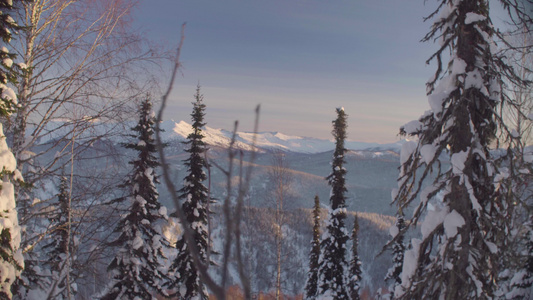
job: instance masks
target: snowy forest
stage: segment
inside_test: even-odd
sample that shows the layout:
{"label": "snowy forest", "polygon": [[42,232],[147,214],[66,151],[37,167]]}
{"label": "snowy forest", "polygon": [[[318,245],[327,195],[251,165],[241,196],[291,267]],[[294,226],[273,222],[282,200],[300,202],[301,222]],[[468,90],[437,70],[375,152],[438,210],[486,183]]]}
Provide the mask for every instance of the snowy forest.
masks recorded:
{"label": "snowy forest", "polygon": [[[399,128],[401,142],[384,145],[364,145],[347,140],[349,111],[342,107],[331,107],[331,140],[295,137],[269,132],[258,132],[262,107],[256,106],[254,132],[240,132],[238,120],[227,130],[210,128],[207,110],[211,95],[204,96],[200,83],[190,98],[190,119],[177,122],[162,119],[182,68],[180,53],[186,46],[187,24],[175,29],[180,35],[175,49],[158,48],[131,29],[129,17],[135,2],[108,0],[0,0],[0,33],[3,42],[0,52],[0,299],[378,299],[533,299],[533,176],[533,0],[436,0],[435,10],[426,17],[427,34],[420,39],[434,47],[433,55],[422,59],[436,69],[426,85],[429,110]],[[497,5],[507,13],[504,29],[495,27],[490,12]]]}

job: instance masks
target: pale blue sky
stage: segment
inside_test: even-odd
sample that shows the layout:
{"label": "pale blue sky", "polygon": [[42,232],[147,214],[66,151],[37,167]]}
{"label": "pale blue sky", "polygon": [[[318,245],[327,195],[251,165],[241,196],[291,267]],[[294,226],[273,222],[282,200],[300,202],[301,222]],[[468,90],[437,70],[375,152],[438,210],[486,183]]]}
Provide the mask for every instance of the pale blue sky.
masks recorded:
{"label": "pale blue sky", "polygon": [[343,106],[349,116],[348,139],[358,141],[387,143],[397,141],[398,127],[419,116],[429,107],[425,95],[425,83],[434,70],[434,66],[426,66],[425,61],[436,46],[419,42],[429,27],[422,19],[434,6],[433,2],[409,0],[370,0],[366,1],[344,0],[331,1],[315,0],[142,0],[135,20],[152,39],[171,45],[177,45],[181,23],[187,22],[186,37],[182,52],[183,74],[177,82],[164,118],[188,121],[196,83],[200,82],[207,107],[207,122],[209,127],[231,129],[234,120],[241,120],[241,130],[252,130],[253,110],[258,103],[262,106],[260,131],[278,131],[291,135],[331,138],[331,122],[335,117],[335,107]]}

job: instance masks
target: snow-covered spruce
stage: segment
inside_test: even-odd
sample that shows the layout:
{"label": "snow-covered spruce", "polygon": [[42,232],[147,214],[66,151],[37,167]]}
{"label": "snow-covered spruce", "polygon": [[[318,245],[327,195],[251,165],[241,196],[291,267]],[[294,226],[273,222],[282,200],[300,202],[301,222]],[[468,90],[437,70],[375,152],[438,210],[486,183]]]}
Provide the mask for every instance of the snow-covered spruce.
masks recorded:
{"label": "snow-covered spruce", "polygon": [[360,288],[362,276],[361,265],[361,261],[359,257],[358,250],[358,240],[359,226],[357,214],[356,213],[354,220],[354,225],[352,233],[352,249],[349,272],[348,275],[348,287],[351,300],[360,300]]}
{"label": "snow-covered spruce", "polygon": [[345,273],[347,270],[348,264],[346,260],[346,244],[349,238],[345,225],[346,212],[345,197],[346,190],[345,181],[346,169],[342,167],[345,162],[344,156],[347,151],[344,146],[344,143],[346,138],[347,116],[343,108],[337,108],[337,117],[333,122],[333,130],[332,132],[336,142],[335,150],[333,155],[332,172],[327,178],[328,182],[331,187],[330,206],[327,220],[326,221],[326,229],[322,236],[321,247],[321,254],[319,260],[319,269],[318,290],[319,298],[345,299],[349,299],[346,283]]}
{"label": "snow-covered spruce", "polygon": [[501,156],[497,161],[500,167],[495,171],[494,182],[495,186],[500,195],[500,216],[495,224],[499,228],[504,228],[497,245],[490,245],[494,248],[499,248],[499,265],[498,288],[497,297],[508,299],[531,299],[533,295],[533,242],[533,220],[530,211],[531,177],[533,173],[533,166],[530,158],[531,146],[525,147],[526,139],[522,140],[522,137],[512,137],[507,150],[496,152]]}
{"label": "snow-covered spruce", "polygon": [[309,256],[309,269],[308,276],[305,288],[306,299],[316,299],[318,294],[318,273],[320,250],[320,200],[317,194],[314,199],[313,220],[313,237],[311,241],[311,250]]}
{"label": "snow-covered spruce", "polygon": [[[203,140],[204,136],[201,129],[205,126],[204,119],[205,104],[203,104],[203,95],[200,94],[200,86],[198,86],[196,91],[192,114],[191,113],[193,131],[189,134],[185,143],[189,147],[185,151],[189,153],[189,158],[185,160],[185,165],[188,167],[187,174],[184,179],[184,186],[179,191],[180,197],[183,201],[182,209],[186,217],[186,220],[181,220],[182,226],[190,226],[193,232],[193,237],[198,253],[196,253],[204,265],[208,265],[208,248],[210,244],[207,231],[209,195],[207,187],[202,183],[207,179],[204,170],[207,164],[204,158],[207,147]],[[182,235],[177,241],[176,246],[178,253],[176,258],[169,268],[169,273],[171,279],[166,287],[172,291],[171,296],[176,296],[180,299],[208,299],[208,293],[205,286],[202,282],[198,271],[193,262],[190,251],[191,247],[186,243],[185,239]]]}
{"label": "snow-covered spruce", "polygon": [[[22,253],[20,249],[21,231],[18,221],[15,199],[15,190],[12,180],[22,179],[16,168],[16,161],[13,154],[7,145],[2,124],[0,124],[0,238],[0,299],[11,299],[12,295],[11,289],[14,282],[19,277],[24,264]],[[16,83],[17,79],[17,74],[13,68],[12,60],[16,56],[10,53],[6,47],[0,48],[0,59],[3,63],[0,66],[0,117],[7,117],[15,110],[17,102],[17,97],[12,88],[8,85]],[[11,32],[19,27],[10,15],[10,12],[14,9],[13,2],[17,5],[19,1],[15,0],[13,1],[4,1],[0,2],[0,10],[2,13],[0,20],[0,36],[5,44],[9,43],[12,36]]]}
{"label": "snow-covered spruce", "polygon": [[401,285],[401,274],[403,267],[404,254],[405,250],[404,239],[404,235],[405,223],[403,214],[400,210],[397,215],[396,223],[391,227],[389,231],[391,236],[393,240],[392,244],[393,266],[389,269],[384,281],[392,281],[388,289],[390,293],[393,293],[397,286]]}
{"label": "snow-covered spruce", "polygon": [[[425,40],[439,40],[439,49],[431,58],[436,58],[438,68],[434,76],[428,83],[428,99],[431,109],[420,118],[417,123],[410,122],[401,129],[402,133],[418,137],[418,142],[402,148],[400,176],[395,200],[402,211],[420,196],[420,202],[416,208],[410,224],[415,225],[425,215],[421,228],[423,240],[413,239],[409,248],[405,253],[400,285],[395,290],[394,298],[402,299],[493,299],[497,285],[495,281],[498,262],[497,232],[506,229],[494,227],[498,212],[496,201],[497,194],[493,184],[495,166],[490,157],[489,147],[496,134],[496,108],[500,100],[500,79],[493,58],[494,43],[491,38],[494,32],[489,16],[488,1],[442,0],[432,16],[435,20]],[[451,53],[447,69],[442,70],[441,59]],[[450,157],[451,166],[441,163],[441,157]],[[429,185],[424,183],[431,178]]]}
{"label": "snow-covered spruce", "polygon": [[77,287],[73,281],[72,270],[73,256],[72,258],[73,243],[74,239],[72,238],[69,223],[70,204],[69,199],[69,185],[66,177],[61,177],[60,181],[59,192],[56,205],[52,206],[53,211],[48,217],[52,230],[49,241],[42,248],[45,259],[43,265],[49,273],[45,275],[42,274],[46,282],[43,291],[47,296],[57,300],[70,299],[74,297]]}
{"label": "snow-covered spruce", "polygon": [[6,143],[2,124],[0,124],[0,168],[2,171],[0,173],[0,234],[2,238],[0,241],[0,270],[0,299],[11,299],[12,293],[10,288],[20,274],[24,265],[21,249],[19,249],[21,239],[15,201],[15,192],[13,183],[11,182],[12,174],[17,174],[15,158]]}
{"label": "snow-covered spruce", "polygon": [[507,299],[531,299],[533,296],[533,291],[531,288],[533,285],[533,234],[532,225],[529,221],[525,229],[527,230],[525,248],[527,249],[522,254],[519,260],[520,265],[514,268],[513,272],[510,272],[509,268],[503,271],[507,271],[509,277],[508,290],[503,296]]}
{"label": "snow-covered spruce", "polygon": [[100,298],[105,300],[118,299],[155,299],[156,294],[166,295],[162,285],[168,280],[162,267],[165,259],[163,247],[170,247],[168,242],[161,233],[161,227],[167,218],[165,208],[158,202],[158,193],[154,184],[159,182],[154,169],[160,165],[155,157],[156,149],[154,141],[154,117],[150,100],[146,99],[141,104],[139,110],[139,123],[133,128],[135,141],[123,146],[138,152],[138,157],[129,163],[133,166],[133,171],[122,186],[132,192],[128,202],[127,212],[119,222],[115,230],[119,237],[111,245],[117,247],[115,257],[108,267],[110,274],[111,282]]}

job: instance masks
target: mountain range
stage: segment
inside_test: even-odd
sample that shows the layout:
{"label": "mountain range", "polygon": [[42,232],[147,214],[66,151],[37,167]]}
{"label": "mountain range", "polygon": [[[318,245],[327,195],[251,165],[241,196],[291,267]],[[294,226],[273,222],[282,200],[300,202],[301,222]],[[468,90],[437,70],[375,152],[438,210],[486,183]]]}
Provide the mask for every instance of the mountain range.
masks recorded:
{"label": "mountain range", "polygon": [[[280,150],[286,152],[309,154],[314,154],[333,150],[335,145],[333,140],[321,139],[310,137],[291,136],[280,132],[259,132],[255,134],[251,132],[243,132],[237,131],[235,135],[234,148],[249,151],[254,149],[252,145],[255,145],[255,150],[261,152],[270,152],[274,150]],[[40,130],[40,134],[37,139],[37,144],[43,144],[49,141],[57,140],[75,134],[77,140],[92,139],[96,136],[107,137],[115,142],[124,141],[124,132],[135,126],[136,122],[113,123],[93,121],[85,123],[70,124],[61,120],[49,122],[44,130]],[[162,137],[165,142],[184,141],[192,131],[191,125],[184,121],[177,122],[170,120],[161,122]],[[231,142],[234,132],[223,129],[206,126],[203,128],[204,142],[212,147],[227,148]],[[353,141],[349,140],[345,142],[345,147],[350,150],[361,150],[377,152],[388,151],[399,152],[405,140],[392,143],[384,144]],[[32,127],[29,126],[28,135],[33,136]]]}
{"label": "mountain range", "polygon": [[[257,150],[264,152],[275,150],[281,150],[287,152],[310,154],[314,154],[329,151],[334,149],[335,145],[332,140],[320,139],[309,137],[292,136],[277,132],[260,132],[256,134],[249,132],[235,132],[235,147],[244,150],[253,150],[252,144],[254,144]],[[177,122],[171,121],[166,121],[161,124],[161,127],[164,131],[163,136],[165,140],[184,140],[192,132],[191,125],[184,121]],[[217,129],[206,126],[203,130],[205,136],[204,141],[209,145],[227,148],[232,140],[233,132],[223,129]],[[403,140],[396,143],[383,144],[352,141],[346,141],[345,145],[348,150],[364,150],[377,152],[386,151],[390,151],[399,152],[403,143]]]}

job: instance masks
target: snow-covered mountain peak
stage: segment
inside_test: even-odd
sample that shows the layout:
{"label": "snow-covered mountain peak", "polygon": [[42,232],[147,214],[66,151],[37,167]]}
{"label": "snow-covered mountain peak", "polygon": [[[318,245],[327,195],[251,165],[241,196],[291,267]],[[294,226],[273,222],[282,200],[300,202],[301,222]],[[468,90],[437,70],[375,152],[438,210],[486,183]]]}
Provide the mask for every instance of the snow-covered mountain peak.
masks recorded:
{"label": "snow-covered mountain peak", "polygon": [[[255,137],[255,144],[257,149],[261,151],[278,150],[300,153],[318,153],[334,150],[334,142],[330,140],[287,135],[279,132],[260,132]],[[184,121],[164,121],[161,127],[165,130],[164,136],[166,140],[184,140],[192,131],[192,126],[188,123]],[[213,146],[228,147],[231,141],[232,132],[222,129],[215,129],[208,126],[202,129],[205,136],[204,141],[208,144]],[[390,144],[367,143],[347,141],[345,146],[351,150],[365,150],[380,151],[387,150],[398,151],[401,147],[401,142]],[[237,132],[236,135],[235,147],[244,150],[252,150],[252,146],[254,139],[254,134],[249,132]]]}
{"label": "snow-covered mountain peak", "polygon": [[192,127],[191,125],[184,121],[181,121],[177,123],[174,123],[174,128],[171,130],[175,133],[184,137],[185,137],[192,132]]}
{"label": "snow-covered mountain peak", "polygon": [[296,136],[289,136],[279,132],[276,132],[274,135],[274,137],[278,138],[278,139],[287,141],[288,140],[296,140],[303,139],[302,137]]}

